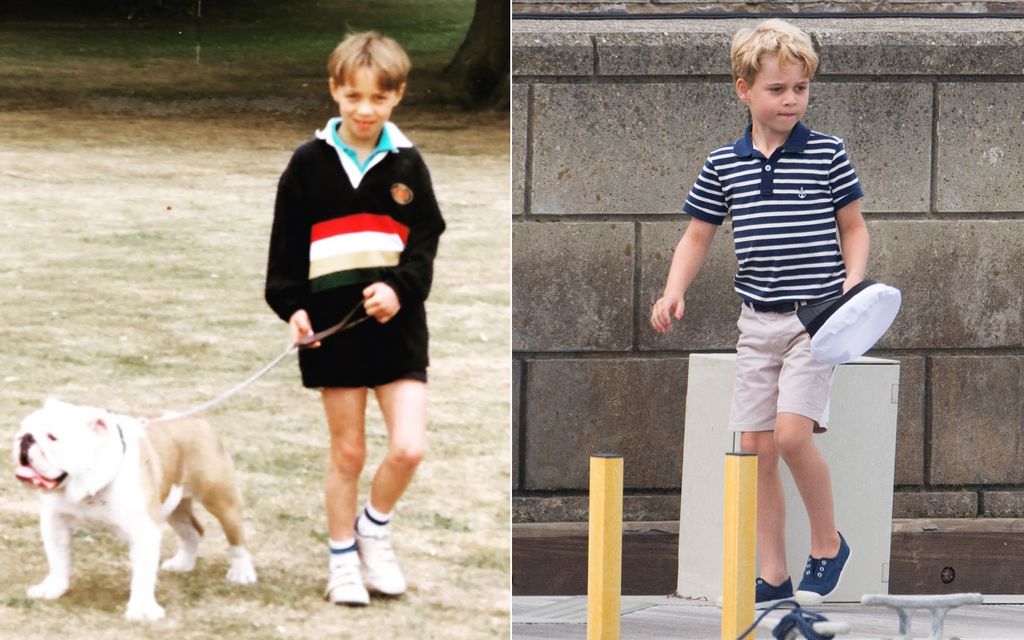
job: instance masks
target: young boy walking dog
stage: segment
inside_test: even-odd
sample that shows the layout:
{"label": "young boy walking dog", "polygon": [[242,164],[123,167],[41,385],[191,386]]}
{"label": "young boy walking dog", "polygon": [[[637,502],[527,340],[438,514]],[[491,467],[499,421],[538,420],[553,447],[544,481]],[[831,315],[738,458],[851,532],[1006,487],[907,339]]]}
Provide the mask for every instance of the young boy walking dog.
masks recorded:
{"label": "young boy walking dog", "polygon": [[[801,122],[807,108],[810,83],[819,62],[808,35],[788,23],[773,19],[735,34],[730,54],[737,97],[749,108],[751,122],[741,138],[711,152],[683,206],[691,221],[675,250],[663,296],[653,305],[651,327],[663,333],[684,316],[684,296],[704,259],[717,228],[729,214],[732,218],[738,270],[733,284],[742,301],[730,430],[741,432],[741,449],[758,455],[757,538],[761,566],[754,593],[759,609],[792,597],[803,603],[818,603],[835,591],[851,553],[849,545],[836,528],[829,467],[813,441],[813,434],[827,430],[830,385],[834,368],[811,358],[810,340],[795,311],[804,305],[838,297],[864,279],[870,243],[858,202],[864,196],[841,139],[811,130]],[[778,465],[780,456],[790,469],[805,506],[811,529],[810,555],[795,593],[786,565],[784,496]]]}
{"label": "young boy walking dog", "polygon": [[[368,605],[370,591],[393,597],[405,593],[406,583],[391,547],[389,525],[392,510],[412,478],[425,450],[428,352],[428,336],[424,304],[431,287],[434,257],[445,225],[433,194],[429,173],[417,149],[389,119],[404,94],[410,61],[395,40],[369,32],[351,35],[339,44],[328,59],[329,89],[340,113],[295,151],[279,182],[268,259],[266,299],[278,316],[289,323],[290,337],[296,343],[333,325],[360,304],[371,319],[300,350],[300,368],[304,387],[320,389],[330,434],[330,455],[324,486],[330,558],[325,598],[338,605]],[[388,430],[388,452],[374,475],[369,496],[361,515],[356,513],[358,482],[366,457],[364,425],[368,388],[373,388]]]}

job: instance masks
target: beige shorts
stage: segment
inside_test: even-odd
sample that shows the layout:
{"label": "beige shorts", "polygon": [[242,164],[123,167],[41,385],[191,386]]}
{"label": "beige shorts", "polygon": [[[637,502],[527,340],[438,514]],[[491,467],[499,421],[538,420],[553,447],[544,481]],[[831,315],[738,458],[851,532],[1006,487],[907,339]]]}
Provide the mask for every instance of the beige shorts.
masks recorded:
{"label": "beige shorts", "polygon": [[756,312],[743,304],[737,325],[740,334],[737,346],[736,368],[730,422],[730,431],[766,431],[774,429],[778,412],[787,412],[807,417],[816,422],[814,431],[819,433],[827,430],[829,415],[829,394],[835,366],[816,362],[811,356],[810,339],[795,312],[782,313]]}

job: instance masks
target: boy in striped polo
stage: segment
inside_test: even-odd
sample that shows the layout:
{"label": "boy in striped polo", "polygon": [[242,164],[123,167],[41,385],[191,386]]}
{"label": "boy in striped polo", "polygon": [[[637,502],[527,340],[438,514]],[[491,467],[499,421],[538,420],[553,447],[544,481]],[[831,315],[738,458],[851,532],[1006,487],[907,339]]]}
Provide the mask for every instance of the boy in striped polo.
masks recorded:
{"label": "boy in striped polo", "polygon": [[[806,33],[780,20],[769,20],[735,35],[730,53],[737,97],[749,107],[751,122],[741,139],[711,152],[683,206],[691,219],[673,257],[664,295],[653,305],[652,328],[663,333],[684,314],[684,294],[698,271],[718,226],[731,215],[738,266],[734,287],[742,300],[730,429],[741,433],[742,450],[758,455],[757,538],[762,570],[756,584],[756,605],[761,608],[792,597],[806,603],[820,602],[836,589],[851,550],[836,528],[829,469],[811,437],[827,429],[830,384],[834,367],[812,360],[809,338],[795,312],[800,306],[837,297],[864,279],[870,240],[858,205],[863,193],[840,138],[812,131],[800,122],[808,106],[809,86],[819,60]],[[795,595],[786,566],[784,496],[777,465],[780,455],[790,469],[802,497],[810,523],[812,545],[809,558]]]}
{"label": "boy in striped polo", "polygon": [[[370,319],[298,352],[302,380],[305,387],[320,389],[330,434],[329,464],[324,485],[330,550],[329,575],[325,597],[334,604],[367,605],[370,591],[389,596],[403,595],[407,586],[391,548],[388,524],[393,507],[411,480],[425,449],[428,348],[428,336],[424,303],[432,284],[433,262],[444,223],[433,193],[429,173],[417,149],[388,118],[403,96],[411,62],[395,41],[370,32],[351,35],[338,45],[328,60],[329,88],[340,114],[294,153],[279,182],[268,258],[266,299],[278,316],[288,322],[293,343],[331,326],[360,303]],[[388,431],[388,452],[375,473],[364,511],[356,518],[358,482],[365,460],[365,411],[368,388],[373,388]]]}

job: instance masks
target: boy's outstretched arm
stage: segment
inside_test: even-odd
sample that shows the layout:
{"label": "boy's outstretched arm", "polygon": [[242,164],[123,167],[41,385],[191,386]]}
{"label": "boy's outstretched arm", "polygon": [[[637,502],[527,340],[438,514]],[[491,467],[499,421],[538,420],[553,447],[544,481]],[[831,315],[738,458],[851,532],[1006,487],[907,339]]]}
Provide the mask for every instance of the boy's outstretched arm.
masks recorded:
{"label": "boy's outstretched arm", "polygon": [[847,277],[843,285],[844,293],[864,279],[870,246],[869,234],[860,210],[860,200],[856,200],[844,206],[835,213],[840,237],[840,241]]}
{"label": "boy's outstretched arm", "polygon": [[670,330],[672,318],[680,321],[684,312],[684,299],[685,293],[702,265],[718,226],[691,216],[686,231],[675,248],[665,289],[663,295],[654,305],[651,316],[651,325],[658,333],[665,333]]}

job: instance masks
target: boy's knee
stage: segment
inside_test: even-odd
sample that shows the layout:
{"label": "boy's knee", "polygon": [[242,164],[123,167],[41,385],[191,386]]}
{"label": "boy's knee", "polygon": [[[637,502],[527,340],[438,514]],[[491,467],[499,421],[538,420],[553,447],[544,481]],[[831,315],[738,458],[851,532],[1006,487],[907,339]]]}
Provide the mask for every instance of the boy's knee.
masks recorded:
{"label": "boy's knee", "polygon": [[366,449],[364,443],[337,443],[332,447],[330,457],[331,465],[339,471],[343,473],[353,471],[357,473],[362,470],[366,459]]}
{"label": "boy's knee", "polygon": [[779,454],[783,459],[788,461],[794,458],[800,454],[809,441],[810,435],[794,430],[775,431],[775,445]]}
{"label": "boy's knee", "polygon": [[425,443],[421,442],[409,442],[405,443],[394,443],[390,446],[388,456],[395,464],[404,467],[416,467],[421,461],[425,455],[426,449]]}

